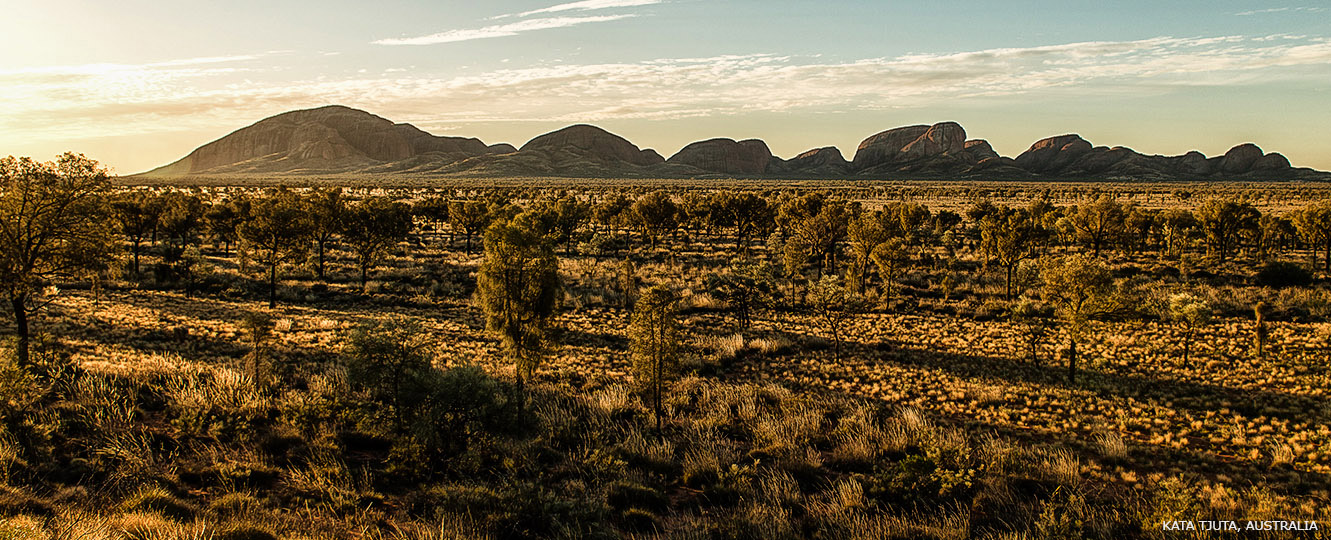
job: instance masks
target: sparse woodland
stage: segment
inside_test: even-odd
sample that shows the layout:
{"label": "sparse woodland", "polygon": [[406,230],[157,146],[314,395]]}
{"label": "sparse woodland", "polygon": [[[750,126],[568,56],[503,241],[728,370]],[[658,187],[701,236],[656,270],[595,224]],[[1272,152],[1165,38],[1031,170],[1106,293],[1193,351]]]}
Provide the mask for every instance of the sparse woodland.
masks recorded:
{"label": "sparse woodland", "polygon": [[52,165],[11,158],[0,161],[0,272],[7,297],[0,395],[0,538],[86,539],[803,538],[1167,538],[1160,522],[1173,519],[1324,520],[1331,499],[1331,187],[1311,184],[788,183],[529,180],[413,187],[116,187],[92,161],[69,153]]}

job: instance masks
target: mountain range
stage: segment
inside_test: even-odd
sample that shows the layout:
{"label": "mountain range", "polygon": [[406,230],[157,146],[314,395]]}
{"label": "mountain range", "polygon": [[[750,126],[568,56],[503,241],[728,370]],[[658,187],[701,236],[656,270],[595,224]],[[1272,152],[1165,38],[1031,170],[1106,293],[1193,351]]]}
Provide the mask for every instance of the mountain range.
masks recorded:
{"label": "mountain range", "polygon": [[1265,152],[1251,142],[1237,145],[1221,156],[1208,157],[1196,151],[1177,156],[1146,155],[1125,147],[1096,146],[1074,133],[1039,140],[1015,158],[1000,156],[984,139],[968,139],[964,127],[954,122],[891,128],[862,141],[849,161],[835,146],[812,149],[786,160],[773,155],[763,140],[713,139],[691,143],[667,159],[654,150],[640,148],[624,138],[592,125],[573,125],[532,139],[518,149],[508,144],[489,144],[473,138],[435,136],[406,123],[396,123],[361,110],[335,105],[274,115],[202,146],[180,160],[136,176],[152,178],[359,175],[429,175],[466,177],[741,178],[911,178],[1169,180],[1331,180],[1331,173],[1292,167],[1283,154]]}

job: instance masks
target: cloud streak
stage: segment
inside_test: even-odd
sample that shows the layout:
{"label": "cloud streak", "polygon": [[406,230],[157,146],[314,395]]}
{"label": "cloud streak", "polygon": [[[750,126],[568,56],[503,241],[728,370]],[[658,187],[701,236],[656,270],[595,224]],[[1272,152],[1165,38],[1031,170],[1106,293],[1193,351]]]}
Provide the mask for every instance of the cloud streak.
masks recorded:
{"label": "cloud streak", "polygon": [[632,13],[613,15],[574,17],[556,17],[529,19],[516,22],[469,29],[452,30],[418,37],[381,39],[371,42],[377,45],[430,45],[492,38],[513,36],[532,31],[570,27],[584,24],[613,21],[633,17]]}
{"label": "cloud streak", "polygon": [[662,0],[582,0],[514,14],[501,15],[494,18],[517,17],[527,17],[533,15],[555,13],[570,11],[588,11],[620,8],[637,7],[662,3]]}
{"label": "cloud streak", "polygon": [[250,81],[244,56],[215,61],[196,59],[136,66],[51,68],[0,72],[0,102],[21,104],[0,117],[0,131],[38,139],[109,136],[182,130],[234,128],[282,110],[336,103],[360,107],[392,119],[428,126],[462,126],[501,122],[592,122],[619,119],[655,120],[758,113],[849,112],[921,107],[1011,96],[1053,95],[1070,91],[1083,100],[1108,95],[1153,95],[1168,90],[1207,85],[1228,87],[1285,80],[1324,80],[1331,61],[1331,39],[1220,36],[1075,43],[826,62],[818,58],[760,54],[575,65],[558,64],[494,70],[466,76],[434,76],[396,72],[301,80]]}
{"label": "cloud streak", "polygon": [[1238,16],[1247,16],[1278,13],[1293,12],[1319,12],[1324,11],[1324,8],[1316,7],[1280,7],[1266,9],[1252,10],[1235,13]]}

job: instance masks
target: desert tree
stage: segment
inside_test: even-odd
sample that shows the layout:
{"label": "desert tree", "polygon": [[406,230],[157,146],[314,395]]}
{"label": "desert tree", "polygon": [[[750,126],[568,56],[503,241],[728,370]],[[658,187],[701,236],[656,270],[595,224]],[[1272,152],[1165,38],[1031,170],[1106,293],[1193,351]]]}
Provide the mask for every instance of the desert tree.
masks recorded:
{"label": "desert tree", "polygon": [[476,298],[485,318],[487,329],[499,337],[503,354],[514,363],[520,408],[526,383],[532,377],[552,347],[551,322],[558,309],[561,292],[557,261],[552,244],[533,222],[534,216],[525,212],[509,220],[497,221],[486,229],[484,237],[484,256],[478,272]]}
{"label": "desert tree", "polygon": [[465,237],[467,255],[472,255],[472,239],[474,235],[485,230],[492,220],[490,204],[484,200],[474,199],[476,200],[456,200],[450,202],[448,214],[451,228],[456,231],[462,231]]}
{"label": "desert tree", "polygon": [[864,307],[862,298],[849,288],[841,277],[833,274],[823,275],[819,281],[810,284],[808,298],[808,302],[827,330],[833,341],[835,359],[839,361],[842,357],[842,340],[846,323]]}
{"label": "desert tree", "polygon": [[282,188],[269,193],[252,205],[250,217],[239,227],[238,234],[252,259],[266,268],[269,282],[269,309],[276,308],[278,273],[281,266],[298,260],[307,252],[311,231],[311,226],[306,205],[295,192]]}
{"label": "desert tree", "polygon": [[119,248],[116,226],[107,202],[107,195],[111,185],[107,172],[98,163],[79,154],[65,153],[54,162],[37,162],[29,158],[0,158],[0,284],[9,300],[16,327],[16,361],[19,366],[28,367],[30,338],[29,316],[41,306],[33,304],[40,291],[60,280],[85,277],[105,270]]}
{"label": "desert tree", "polygon": [[383,197],[374,197],[360,202],[344,211],[340,221],[342,238],[355,254],[360,272],[360,285],[363,293],[368,279],[369,269],[396,244],[404,240],[410,235],[413,223],[410,209],[406,204]]}
{"label": "desert tree", "polygon": [[678,226],[678,207],[669,194],[663,191],[655,191],[640,198],[632,204],[629,210],[631,220],[644,238],[649,242],[651,249],[655,250],[661,237],[672,233]]}
{"label": "desert tree", "polygon": [[681,335],[681,329],[678,321],[679,297],[677,293],[665,285],[656,285],[645,291],[635,304],[628,332],[632,362],[637,379],[650,394],[656,418],[656,430],[661,431],[663,411],[663,393],[669,380],[678,369]]}
{"label": "desert tree", "polygon": [[1278,255],[1286,249],[1291,241],[1297,237],[1297,231],[1291,219],[1268,213],[1259,218],[1257,226],[1252,231],[1254,249],[1260,261],[1266,261]]}
{"label": "desert tree", "polygon": [[164,209],[159,221],[161,231],[165,234],[168,239],[175,239],[178,250],[183,250],[187,244],[194,243],[197,232],[202,228],[205,210],[202,200],[196,195],[173,191],[163,195]]}
{"label": "desert tree", "polygon": [[837,266],[837,256],[840,243],[846,236],[850,213],[849,209],[844,201],[827,198],[819,193],[812,193],[792,200],[781,209],[780,215],[789,236],[785,246],[783,257],[787,273],[793,276],[802,274],[805,268],[812,265],[820,279],[826,273],[835,273]]}
{"label": "desert tree", "polygon": [[875,247],[869,257],[877,269],[881,280],[881,287],[883,292],[890,296],[895,294],[897,277],[899,271],[910,263],[911,259],[904,239],[900,237],[893,237]]}
{"label": "desert tree", "polygon": [[326,256],[326,251],[333,238],[345,230],[343,221],[347,216],[347,204],[341,188],[316,188],[309,193],[305,200],[307,204],[311,238],[316,248],[317,266],[317,274],[320,280],[325,280]]}
{"label": "desert tree", "polygon": [[1127,215],[1125,219],[1121,243],[1126,253],[1135,254],[1145,251],[1149,246],[1157,225],[1156,219],[1159,214],[1158,210],[1140,208],[1130,204],[1127,208]]}
{"label": "desert tree", "polygon": [[1005,272],[1005,297],[1010,300],[1014,297],[1013,281],[1017,269],[1021,262],[1033,257],[1038,235],[1038,226],[1024,210],[1014,210],[1003,208],[1002,211],[992,213],[981,219],[981,251],[987,259],[996,263]]}
{"label": "desert tree", "polygon": [[704,232],[711,228],[714,207],[713,198],[695,191],[689,191],[682,196],[678,207],[680,216],[681,226],[686,235],[686,240],[691,241],[696,237],[702,236]]}
{"label": "desert tree", "polygon": [[424,223],[428,224],[430,233],[437,239],[442,235],[443,228],[449,222],[449,202],[447,198],[439,195],[434,195],[421,200],[411,205],[412,215],[420,218]]}
{"label": "desert tree", "polygon": [[1183,356],[1183,366],[1189,367],[1193,339],[1196,332],[1208,324],[1212,318],[1212,310],[1208,303],[1202,299],[1190,293],[1178,293],[1169,297],[1167,308],[1167,319],[1182,326],[1183,332],[1184,347]]}
{"label": "desert tree", "polygon": [[204,215],[205,228],[215,244],[224,246],[224,255],[229,255],[232,244],[237,240],[238,228],[245,218],[245,208],[235,200],[223,200],[210,205]]}
{"label": "desert tree", "polygon": [[428,394],[428,376],[433,370],[431,350],[425,331],[413,322],[397,319],[390,319],[361,326],[350,335],[344,347],[347,358],[348,381],[367,390],[371,397],[388,407],[396,433],[404,433],[412,415],[416,413]]}
{"label": "desert tree", "polygon": [[887,230],[895,236],[901,237],[910,245],[920,244],[930,232],[928,227],[932,217],[930,209],[922,204],[907,202],[893,202],[885,205],[883,212]]}
{"label": "desert tree", "polygon": [[159,219],[161,205],[152,203],[153,195],[140,191],[130,191],[115,196],[110,203],[110,210],[121,232],[129,243],[134,275],[138,276],[140,272],[140,259],[144,242],[150,241]]}
{"label": "desert tree", "polygon": [[1040,267],[1043,283],[1043,294],[1047,302],[1053,305],[1059,318],[1064,322],[1069,334],[1068,361],[1068,381],[1075,384],[1077,368],[1077,347],[1089,327],[1091,319],[1116,311],[1114,283],[1108,267],[1098,258],[1081,254],[1073,254],[1065,257],[1045,259]]}
{"label": "desert tree", "polygon": [[1292,221],[1302,239],[1310,248],[1313,258],[1313,265],[1316,266],[1316,253],[1320,248],[1324,252],[1324,270],[1331,273],[1331,200],[1325,200],[1304,207],[1294,213]]}
{"label": "desert tree", "polygon": [[742,331],[751,327],[753,312],[762,307],[776,291],[776,283],[775,276],[770,264],[747,260],[740,260],[731,263],[727,271],[710,274],[707,282],[708,290],[726,303],[734,314],[737,328]]}
{"label": "desert tree", "polygon": [[883,225],[884,216],[881,210],[872,212],[863,212],[849,221],[847,228],[847,238],[852,258],[852,265],[850,271],[852,284],[856,291],[864,291],[867,286],[870,267],[874,250],[890,239],[889,232]]}
{"label": "desert tree", "polygon": [[1030,298],[1022,297],[1012,309],[1010,319],[1021,327],[1026,341],[1031,363],[1038,366],[1043,363],[1040,355],[1041,343],[1049,331],[1049,314],[1047,308]]}
{"label": "desert tree", "polygon": [[737,249],[742,257],[748,257],[748,247],[755,235],[763,234],[771,228],[775,214],[774,210],[767,199],[755,193],[722,191],[712,196],[712,211],[709,217],[712,225],[719,228],[733,228]]}
{"label": "desert tree", "polygon": [[[627,197],[621,192],[617,191],[598,202],[592,212],[592,221],[595,227],[599,226],[612,231],[624,228],[628,211],[634,202]],[[599,232],[594,229],[593,233]]]}
{"label": "desert tree", "polygon": [[1189,236],[1197,227],[1197,221],[1195,216],[1191,211],[1184,209],[1168,209],[1161,212],[1158,219],[1163,237],[1163,248],[1166,253],[1174,255],[1181,254],[1185,247]]}
{"label": "desert tree", "polygon": [[1231,248],[1242,232],[1257,228],[1260,213],[1248,203],[1209,197],[1198,209],[1196,215],[1200,228],[1206,236],[1208,251],[1222,263],[1226,261],[1231,253]]}
{"label": "desert tree", "polygon": [[250,349],[245,358],[249,363],[252,380],[260,384],[265,380],[265,367],[269,365],[270,354],[269,347],[275,325],[271,315],[261,311],[246,311],[239,320],[239,326],[249,343]]}
{"label": "desert tree", "polygon": [[589,221],[592,210],[590,204],[582,201],[572,195],[567,195],[546,203],[554,217],[553,227],[554,241],[558,244],[562,244],[566,255],[572,252],[573,241],[578,237],[577,232]]}
{"label": "desert tree", "polygon": [[1069,216],[1070,223],[1076,231],[1077,238],[1092,249],[1093,254],[1098,257],[1105,245],[1120,237],[1124,230],[1127,213],[1123,205],[1109,195],[1103,195],[1094,202],[1080,207]]}

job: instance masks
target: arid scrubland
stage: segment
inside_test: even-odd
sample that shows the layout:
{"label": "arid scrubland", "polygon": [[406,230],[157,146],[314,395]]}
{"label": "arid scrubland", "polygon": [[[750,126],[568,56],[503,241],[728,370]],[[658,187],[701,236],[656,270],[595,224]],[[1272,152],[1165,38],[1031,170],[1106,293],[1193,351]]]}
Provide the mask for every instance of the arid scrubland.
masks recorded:
{"label": "arid scrubland", "polygon": [[[1324,520],[1331,501],[1331,300],[1324,251],[1331,241],[1331,191],[1308,185],[1082,185],[886,184],[825,191],[815,185],[746,187],[719,181],[707,186],[541,186],[392,190],[120,189],[106,195],[119,249],[110,264],[32,281],[23,309],[32,324],[26,361],[7,348],[0,405],[0,538],[870,538],[1165,538],[1168,519]],[[505,275],[546,276],[534,260],[553,254],[557,280],[505,279]],[[318,228],[371,207],[358,229]],[[557,294],[548,318],[540,308],[545,294]]]}

